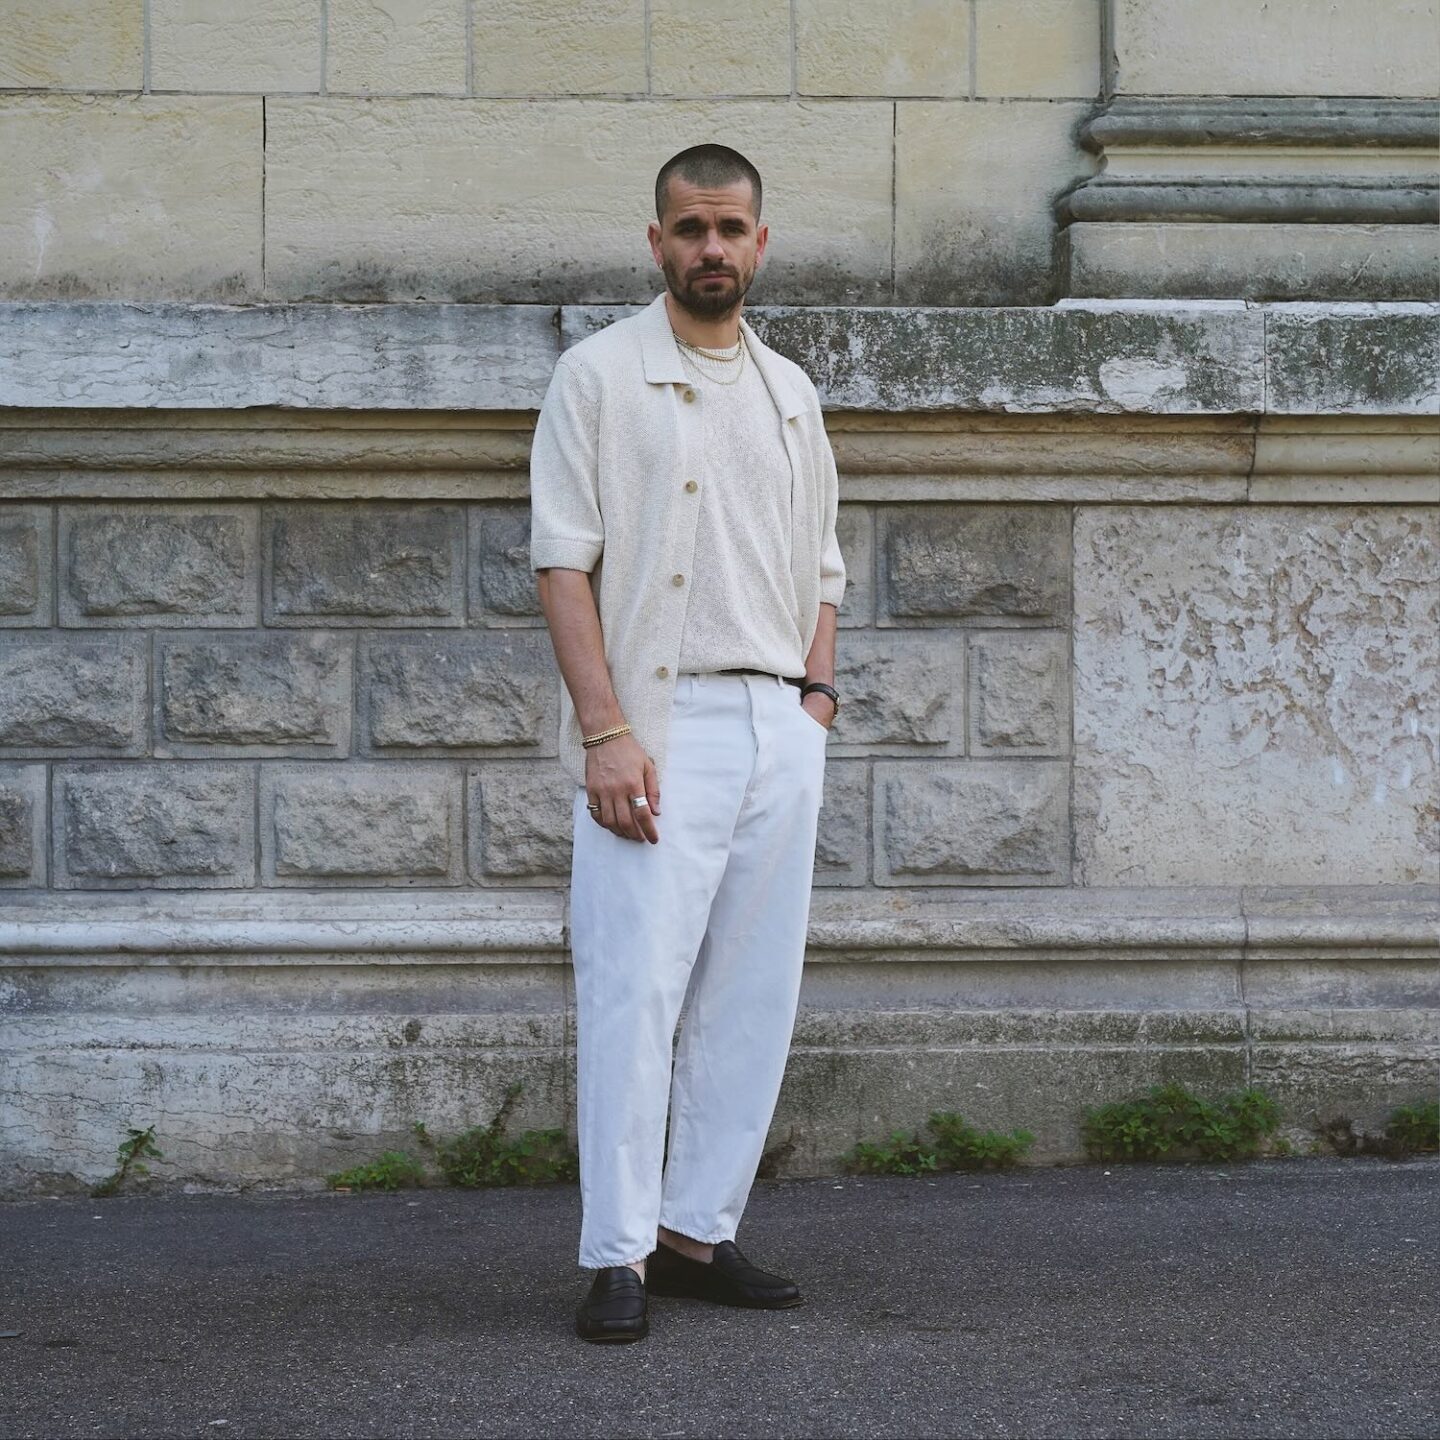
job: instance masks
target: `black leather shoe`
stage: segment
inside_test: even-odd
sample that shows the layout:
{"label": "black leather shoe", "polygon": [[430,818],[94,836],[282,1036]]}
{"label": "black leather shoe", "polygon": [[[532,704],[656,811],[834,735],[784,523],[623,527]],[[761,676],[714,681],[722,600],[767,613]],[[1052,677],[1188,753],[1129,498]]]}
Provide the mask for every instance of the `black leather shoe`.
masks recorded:
{"label": "black leather shoe", "polygon": [[602,1267],[596,1274],[589,1291],[576,1312],[575,1332],[584,1340],[601,1342],[625,1342],[643,1339],[648,1333],[647,1284],[630,1265]]}
{"label": "black leather shoe", "polygon": [[712,1261],[706,1262],[693,1260],[661,1242],[646,1261],[646,1287],[652,1294],[693,1297],[741,1307],[767,1309],[790,1308],[805,1303],[796,1282],[758,1268],[745,1258],[732,1240],[714,1244]]}

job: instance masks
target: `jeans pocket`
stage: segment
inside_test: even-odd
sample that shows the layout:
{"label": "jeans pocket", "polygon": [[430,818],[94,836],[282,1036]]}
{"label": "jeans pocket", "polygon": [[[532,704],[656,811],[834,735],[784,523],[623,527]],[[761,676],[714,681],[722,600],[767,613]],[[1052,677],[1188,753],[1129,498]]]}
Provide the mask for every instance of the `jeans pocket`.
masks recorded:
{"label": "jeans pocket", "polygon": [[698,683],[694,676],[682,673],[676,677],[671,703],[672,715],[682,714],[693,704],[696,687]]}
{"label": "jeans pocket", "polygon": [[819,731],[821,735],[828,738],[829,728],[813,716],[798,700],[796,706],[803,720],[814,729]]}

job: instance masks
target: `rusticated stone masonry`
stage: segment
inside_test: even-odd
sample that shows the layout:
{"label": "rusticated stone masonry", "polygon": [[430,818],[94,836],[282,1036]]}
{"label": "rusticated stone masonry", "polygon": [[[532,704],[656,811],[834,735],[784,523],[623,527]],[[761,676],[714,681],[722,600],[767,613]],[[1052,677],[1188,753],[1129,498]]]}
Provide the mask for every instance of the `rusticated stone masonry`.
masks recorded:
{"label": "rusticated stone masonry", "polygon": [[[0,886],[96,890],[373,887],[565,886],[570,868],[570,785],[555,756],[560,681],[529,563],[527,507],[513,503],[0,503]],[[838,680],[847,700],[833,734],[816,880],[838,886],[1066,884],[1070,883],[1070,514],[1064,505],[843,504],[838,528],[852,579],[841,612]]]}

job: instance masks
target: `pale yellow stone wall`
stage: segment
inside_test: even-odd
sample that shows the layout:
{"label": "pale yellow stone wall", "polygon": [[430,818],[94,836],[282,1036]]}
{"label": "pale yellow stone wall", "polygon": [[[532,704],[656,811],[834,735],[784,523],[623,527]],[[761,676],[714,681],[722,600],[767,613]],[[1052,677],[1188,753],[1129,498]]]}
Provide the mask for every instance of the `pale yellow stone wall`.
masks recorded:
{"label": "pale yellow stone wall", "polygon": [[763,211],[776,239],[764,263],[793,287],[815,285],[817,276],[847,276],[857,299],[882,299],[890,282],[892,121],[888,109],[851,101],[793,107],[753,100],[660,102],[570,99],[519,104],[498,100],[286,98],[269,101],[266,185],[267,281],[273,293],[296,299],[403,298],[478,300],[507,292],[515,300],[550,301],[569,287],[566,270],[581,266],[600,295],[647,299],[660,288],[643,230],[653,211],[653,177],[668,156],[701,136],[720,135],[757,160],[770,183]]}
{"label": "pale yellow stone wall", "polygon": [[94,0],[0,0],[0,88],[71,89],[140,89],[143,79],[145,41],[142,0],[117,3],[98,3]]}
{"label": "pale yellow stone wall", "polygon": [[213,300],[243,300],[262,289],[262,99],[253,96],[53,95],[0,103],[0,192],[16,198],[0,207],[0,287],[7,298],[149,297],[162,295]]}
{"label": "pale yellow stone wall", "polygon": [[711,0],[650,0],[650,77],[652,93],[659,95],[785,96],[791,91],[792,59],[790,6],[782,0],[737,0],[725,6],[723,24],[713,21],[718,7]]}
{"label": "pale yellow stone wall", "polygon": [[1100,4],[1065,0],[976,0],[975,83],[974,92],[977,97],[1092,97],[1099,91],[1101,78],[1101,41]]}
{"label": "pale yellow stone wall", "polygon": [[[934,101],[908,101],[897,106],[896,159],[896,281],[911,304],[1045,302],[1044,280],[1050,274],[1055,198],[1081,177],[1095,172],[1094,157],[1075,148],[1074,133],[1091,108],[1080,102],[1036,103],[1012,100],[983,104],[956,105]],[[1018,283],[1022,277],[1034,277],[1028,286]]]}
{"label": "pale yellow stone wall", "polygon": [[647,91],[645,0],[524,0],[473,0],[473,93],[484,95],[535,95],[642,94]]}
{"label": "pale yellow stone wall", "polygon": [[1266,6],[1226,0],[496,0],[0,0],[0,298],[301,299],[634,302],[653,295],[658,280],[643,237],[655,168],[674,150],[711,138],[743,149],[764,174],[771,248],[751,300],[805,303],[1048,303],[1060,296],[1054,200],[1096,170],[1075,137],[1111,88],[1131,92],[1426,94],[1435,90],[1437,0],[1291,0]]}
{"label": "pale yellow stone wall", "polygon": [[1117,92],[1124,94],[1189,95],[1270,95],[1436,97],[1440,92],[1440,4],[1435,0],[1252,0],[1113,0]]}
{"label": "pale yellow stone wall", "polygon": [[326,29],[326,91],[333,94],[418,94],[465,95],[469,87],[467,35],[468,18],[465,0],[329,0]]}
{"label": "pale yellow stone wall", "polygon": [[149,84],[154,90],[194,92],[312,92],[320,88],[322,72],[322,37],[317,22],[320,11],[315,0],[192,0],[149,0],[148,49]]}

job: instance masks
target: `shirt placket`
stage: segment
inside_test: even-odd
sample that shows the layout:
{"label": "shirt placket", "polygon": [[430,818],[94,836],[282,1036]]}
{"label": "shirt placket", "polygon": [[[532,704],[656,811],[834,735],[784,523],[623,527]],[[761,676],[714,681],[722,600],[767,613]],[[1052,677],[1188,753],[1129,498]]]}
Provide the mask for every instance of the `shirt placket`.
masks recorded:
{"label": "shirt placket", "polygon": [[792,577],[796,575],[795,552],[795,536],[801,532],[799,528],[804,522],[805,498],[808,488],[804,483],[798,452],[794,417],[784,417],[781,421],[781,431],[790,471],[790,522],[788,538],[789,552],[789,561]]}
{"label": "shirt placket", "polygon": [[688,610],[703,484],[695,458],[702,454],[703,400],[699,388],[688,383],[669,387],[676,431],[676,470],[666,481],[672,488],[666,532],[672,536],[670,553],[659,583],[666,593],[659,609],[666,620],[662,658],[655,662],[654,679],[667,682],[667,698],[673,693],[685,621]]}

